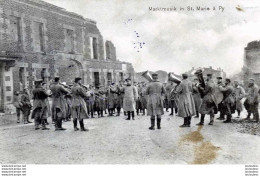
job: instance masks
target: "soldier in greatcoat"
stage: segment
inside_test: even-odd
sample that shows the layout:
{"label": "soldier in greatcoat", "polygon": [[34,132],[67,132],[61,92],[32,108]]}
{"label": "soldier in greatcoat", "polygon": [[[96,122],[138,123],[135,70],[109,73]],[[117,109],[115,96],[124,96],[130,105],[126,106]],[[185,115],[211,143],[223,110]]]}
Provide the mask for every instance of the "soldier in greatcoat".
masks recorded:
{"label": "soldier in greatcoat", "polygon": [[167,105],[168,103],[168,108],[170,108],[172,110],[170,114],[169,113],[170,116],[173,115],[173,106],[174,106],[171,102],[171,91],[174,89],[175,85],[174,87],[174,82],[171,81],[170,84],[165,87],[166,92],[166,96],[165,100],[169,101],[168,102]]}
{"label": "soldier in greatcoat", "polygon": [[116,106],[117,104],[117,116],[120,116],[121,110],[121,109],[123,106],[123,101],[124,97],[123,90],[124,88],[122,79],[121,81],[120,79],[119,84],[117,87],[117,91],[116,92],[118,96],[117,95],[117,99],[116,102],[117,100]]}
{"label": "soldier in greatcoat", "polygon": [[184,123],[179,127],[190,127],[191,119],[192,116],[195,115],[196,112],[194,100],[192,94],[193,89],[192,88],[192,83],[188,80],[188,76],[187,74],[183,74],[182,76],[183,78],[182,82],[179,85],[176,90],[179,96],[178,103],[178,116],[183,117],[184,119]]}
{"label": "soldier in greatcoat", "polygon": [[198,88],[199,83],[198,78],[195,78],[192,86],[192,93],[194,100],[196,112],[196,116],[194,117],[199,118],[199,111],[202,101],[201,95]]}
{"label": "soldier in greatcoat", "polygon": [[150,83],[149,84],[146,91],[147,97],[147,115],[150,116],[151,116],[151,125],[149,128],[150,130],[154,130],[155,122],[155,117],[157,117],[157,128],[160,129],[161,129],[161,117],[164,113],[163,106],[163,97],[165,94],[165,89],[162,84],[158,80],[158,75],[157,73],[153,73],[152,75],[153,81]]}
{"label": "soldier in greatcoat", "polygon": [[234,90],[235,100],[235,104],[236,110],[238,114],[238,117],[237,118],[241,117],[240,116],[241,111],[243,110],[243,106],[241,101],[245,96],[245,91],[243,87],[239,85],[238,81],[234,81]]}
{"label": "soldier in greatcoat", "polygon": [[[225,105],[224,101],[223,101],[219,103],[218,106],[218,110],[220,113],[220,114],[219,118],[216,119],[221,120],[225,120]],[[220,76],[218,76],[217,79],[217,86],[220,86],[225,87],[225,84],[223,82],[223,78]]]}
{"label": "soldier in greatcoat", "polygon": [[255,84],[255,80],[252,78],[249,80],[248,91],[246,95],[246,99],[244,104],[246,108],[247,106],[248,115],[246,119],[249,120],[250,120],[250,115],[253,114],[253,118],[256,123],[260,122],[259,121],[259,114],[258,110],[259,100],[259,89],[257,85]]}
{"label": "soldier in greatcoat", "polygon": [[54,80],[54,82],[50,85],[50,89],[52,93],[52,112],[53,118],[55,122],[55,130],[57,131],[62,130],[66,130],[66,129],[62,127],[62,120],[65,119],[66,115],[66,106],[65,95],[69,93],[69,92],[64,86],[59,83],[60,79],[59,77],[55,77]]}
{"label": "soldier in greatcoat", "polygon": [[145,83],[143,81],[139,96],[140,98],[140,103],[142,112],[143,110],[143,115],[145,115],[145,111],[147,108],[147,99],[146,90],[147,88]]}
{"label": "soldier in greatcoat", "polygon": [[39,81],[35,81],[35,88],[32,93],[33,95],[32,100],[33,98],[33,103],[32,118],[34,118],[35,126],[35,130],[41,129],[39,127],[39,125],[42,125],[42,130],[47,130],[50,128],[46,128],[47,113],[48,109],[47,103],[46,101],[49,95],[48,95],[46,91],[42,86],[42,80],[37,80]]}
{"label": "soldier in greatcoat", "polygon": [[234,111],[233,112],[234,108],[233,110],[235,104],[234,104],[235,102],[233,94],[234,89],[232,85],[231,84],[231,80],[227,78],[226,77],[225,83],[225,87],[223,86],[219,86],[220,91],[223,92],[223,101],[222,99],[223,105],[223,112],[225,116],[226,114],[227,118],[224,122],[225,123],[230,123],[231,121],[232,115]]}
{"label": "soldier in greatcoat", "polygon": [[108,112],[108,116],[113,116],[113,112],[115,105],[115,98],[114,94],[116,93],[116,90],[114,86],[113,86],[111,81],[109,79],[108,81],[108,85],[106,89],[107,105]]}
{"label": "soldier in greatcoat", "polygon": [[132,115],[132,120],[136,120],[134,119],[134,115],[136,104],[135,104],[138,97],[137,92],[134,86],[132,86],[131,81],[131,80],[129,77],[127,80],[127,84],[123,89],[124,95],[123,104],[123,108],[126,113],[127,111],[128,118],[125,120],[130,120]]}
{"label": "soldier in greatcoat", "polygon": [[210,115],[210,121],[208,125],[213,125],[214,121],[214,117],[215,111],[217,108],[217,104],[216,99],[214,94],[215,92],[215,88],[216,86],[212,78],[212,74],[210,72],[208,75],[207,73],[206,83],[205,87],[202,87],[202,85],[199,85],[200,92],[201,91],[202,91],[204,96],[202,100],[202,104],[201,104],[199,112],[201,115],[200,122],[196,125],[204,125],[204,119],[206,114]]}
{"label": "soldier in greatcoat", "polygon": [[77,121],[79,121],[81,131],[87,131],[89,130],[85,128],[84,125],[83,119],[88,118],[88,113],[87,106],[85,100],[88,96],[86,92],[85,92],[83,88],[80,84],[81,78],[75,78],[75,82],[71,90],[72,98],[72,115],[74,127],[74,131],[78,131],[79,130],[77,127]]}
{"label": "soldier in greatcoat", "polygon": [[29,121],[29,117],[31,112],[32,105],[31,104],[29,95],[27,87],[26,89],[25,87],[21,93],[21,109],[23,116],[24,124],[32,123],[33,122]]}

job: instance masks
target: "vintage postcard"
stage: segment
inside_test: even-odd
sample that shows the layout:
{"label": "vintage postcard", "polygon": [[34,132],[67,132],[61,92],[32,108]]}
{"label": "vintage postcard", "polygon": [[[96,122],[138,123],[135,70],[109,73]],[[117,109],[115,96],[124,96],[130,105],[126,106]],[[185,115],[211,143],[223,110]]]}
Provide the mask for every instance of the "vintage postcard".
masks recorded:
{"label": "vintage postcard", "polygon": [[26,165],[41,165],[45,164],[58,165],[96,164],[145,165],[149,164],[164,165],[200,165],[244,165],[242,175],[253,174],[258,176],[258,166],[260,159],[260,136],[259,113],[260,89],[260,0],[254,0],[132,0],[0,0],[0,163],[2,167],[1,174],[5,176],[12,174],[26,175]]}

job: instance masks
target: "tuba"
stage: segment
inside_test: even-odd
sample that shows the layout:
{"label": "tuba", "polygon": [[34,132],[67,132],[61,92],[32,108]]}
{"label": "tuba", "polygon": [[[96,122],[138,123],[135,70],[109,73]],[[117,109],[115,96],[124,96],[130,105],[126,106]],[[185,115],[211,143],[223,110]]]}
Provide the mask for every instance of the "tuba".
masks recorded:
{"label": "tuba", "polygon": [[[223,94],[220,90],[218,86],[215,86],[214,89],[213,95],[215,100],[215,104],[217,105],[222,102],[223,98],[224,98]],[[201,69],[198,69],[194,74],[196,75],[199,81],[201,87],[203,88],[207,87],[206,86],[203,76],[203,71],[205,70]],[[202,92],[199,88],[199,91],[201,95],[202,99],[205,96],[203,92],[203,90]]]}
{"label": "tuba", "polygon": [[181,83],[181,79],[176,76],[172,73],[169,73],[168,76],[168,81],[171,81],[177,84]]}
{"label": "tuba", "polygon": [[153,79],[150,72],[148,71],[146,71],[141,75],[148,80],[150,82],[154,81],[153,80]]}

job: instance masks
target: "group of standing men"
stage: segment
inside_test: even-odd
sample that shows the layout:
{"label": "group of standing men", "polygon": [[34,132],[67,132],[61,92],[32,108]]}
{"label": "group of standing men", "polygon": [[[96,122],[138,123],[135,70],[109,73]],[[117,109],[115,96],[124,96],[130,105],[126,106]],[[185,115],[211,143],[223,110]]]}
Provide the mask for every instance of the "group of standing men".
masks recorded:
{"label": "group of standing men", "polygon": [[[258,106],[259,102],[259,90],[253,79],[249,79],[248,90],[246,94],[243,87],[238,84],[238,81],[236,81],[232,84],[230,79],[226,78],[223,83],[222,77],[217,77],[216,80],[213,80],[213,74],[207,74],[205,82],[200,79],[204,79],[201,75],[201,70],[195,73],[196,77],[193,81],[189,81],[187,73],[182,75],[182,81],[174,86],[174,82],[166,88],[166,93],[170,98],[171,103],[171,108],[175,107],[178,112],[178,116],[183,117],[185,122],[179,127],[190,127],[191,122],[191,118],[194,116],[198,118],[201,113],[200,122],[196,125],[204,125],[205,115],[210,115],[210,120],[209,125],[213,125],[214,121],[215,114],[220,113],[219,120],[225,120],[224,123],[231,123],[232,114],[233,114],[237,111],[239,119],[243,107],[242,103],[242,99],[245,98],[244,105],[248,113],[247,120],[250,120],[250,115],[253,114],[253,121],[259,122]],[[218,101],[219,97],[223,97],[222,101]]]}

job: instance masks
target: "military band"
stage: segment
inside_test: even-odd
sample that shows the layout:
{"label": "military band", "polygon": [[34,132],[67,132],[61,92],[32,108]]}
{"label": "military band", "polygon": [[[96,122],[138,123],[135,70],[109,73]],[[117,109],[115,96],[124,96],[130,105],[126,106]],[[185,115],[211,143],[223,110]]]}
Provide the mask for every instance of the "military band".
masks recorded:
{"label": "military band", "polygon": [[[178,77],[170,72],[168,76],[168,84],[163,84],[158,79],[158,74],[154,73],[149,75],[148,71],[142,75],[149,81],[136,83],[129,78],[125,80],[120,80],[118,84],[108,80],[107,85],[98,85],[94,86],[81,84],[81,78],[77,77],[72,85],[68,85],[64,82],[60,83],[60,77],[55,77],[49,86],[42,80],[35,80],[35,87],[32,91],[32,99],[30,96],[28,89],[24,88],[22,92],[15,92],[14,104],[17,114],[17,123],[20,123],[20,116],[22,111],[23,121],[25,124],[30,123],[29,116],[34,119],[35,129],[49,130],[45,125],[49,125],[47,118],[52,116],[52,120],[55,125],[55,131],[67,130],[62,127],[62,123],[73,119],[73,125],[74,131],[89,131],[84,126],[83,119],[101,117],[108,111],[108,117],[118,117],[126,115],[126,120],[135,120],[135,115],[139,116],[150,116],[150,130],[155,130],[155,122],[157,122],[157,129],[161,129],[161,121],[165,112],[170,109],[169,115],[173,118],[182,117],[184,122],[180,127],[188,127],[192,126],[191,119],[194,117],[200,118],[198,125],[204,125],[205,117],[210,116],[209,125],[214,125],[215,117],[217,113],[219,117],[218,120],[224,120],[223,123],[231,123],[233,114],[237,112],[237,118],[240,118],[244,106],[248,117],[244,120],[250,120],[250,116],[253,115],[253,121],[259,123],[259,114],[258,110],[259,98],[259,89],[254,79],[250,79],[247,87],[243,87],[237,80],[233,81],[227,78],[223,82],[223,78],[209,73],[203,78],[203,70],[199,69],[191,76],[183,73],[182,77]],[[32,105],[30,99],[34,100]]]}

